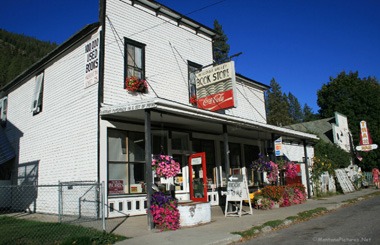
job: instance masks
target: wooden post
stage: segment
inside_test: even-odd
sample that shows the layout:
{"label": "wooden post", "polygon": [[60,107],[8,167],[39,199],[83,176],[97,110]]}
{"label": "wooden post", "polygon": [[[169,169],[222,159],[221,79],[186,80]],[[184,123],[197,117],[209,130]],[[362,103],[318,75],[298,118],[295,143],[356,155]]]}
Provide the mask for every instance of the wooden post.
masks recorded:
{"label": "wooden post", "polygon": [[152,140],[151,137],[151,115],[150,110],[145,110],[145,120],[144,124],[145,130],[145,156],[146,168],[146,172],[147,204],[147,212],[148,230],[152,230],[154,227],[153,218],[150,209],[151,198],[153,193],[152,184],[153,179],[152,176],[152,168],[151,164],[152,160],[151,145]]}

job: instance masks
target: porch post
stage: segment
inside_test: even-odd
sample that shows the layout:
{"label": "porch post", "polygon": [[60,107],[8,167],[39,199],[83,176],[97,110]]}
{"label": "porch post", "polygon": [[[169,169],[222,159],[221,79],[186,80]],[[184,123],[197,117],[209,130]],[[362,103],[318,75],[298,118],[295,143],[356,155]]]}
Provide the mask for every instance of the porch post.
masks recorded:
{"label": "porch post", "polygon": [[230,170],[229,154],[229,150],[228,139],[227,125],[223,124],[223,137],[224,149],[225,167],[226,175],[226,179],[227,181],[228,177]]}
{"label": "porch post", "polygon": [[309,174],[309,170],[307,158],[308,158],[307,153],[306,142],[307,141],[303,140],[304,151],[304,155],[305,159],[306,179],[307,186],[308,198],[309,199],[311,198],[310,191],[311,193],[310,187]]}
{"label": "porch post", "polygon": [[154,227],[152,215],[150,209],[151,198],[153,193],[152,184],[152,168],[151,163],[152,159],[151,148],[151,114],[150,110],[145,110],[145,116],[144,114],[145,123],[144,121],[145,135],[145,156],[146,168],[146,172],[147,204],[147,214],[148,230],[152,230]]}

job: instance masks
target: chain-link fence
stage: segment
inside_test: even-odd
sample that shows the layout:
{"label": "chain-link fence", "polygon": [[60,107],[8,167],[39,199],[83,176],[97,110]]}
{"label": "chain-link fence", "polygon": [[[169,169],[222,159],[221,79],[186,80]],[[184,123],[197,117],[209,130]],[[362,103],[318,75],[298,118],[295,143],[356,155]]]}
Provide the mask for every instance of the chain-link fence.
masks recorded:
{"label": "chain-link fence", "polygon": [[[55,185],[0,185],[0,233],[8,236],[18,235],[22,232],[28,232],[24,228],[25,226],[38,228],[39,227],[44,227],[44,232],[42,236],[53,234],[60,230],[71,235],[80,231],[80,235],[86,235],[87,231],[91,235],[98,231],[102,232],[106,230],[104,211],[105,204],[104,189],[104,183],[82,181],[80,182],[61,182]],[[23,234],[28,237],[42,235],[34,229],[28,229],[34,234]],[[4,234],[4,229],[7,229],[8,234]],[[36,239],[43,239],[42,237]]]}

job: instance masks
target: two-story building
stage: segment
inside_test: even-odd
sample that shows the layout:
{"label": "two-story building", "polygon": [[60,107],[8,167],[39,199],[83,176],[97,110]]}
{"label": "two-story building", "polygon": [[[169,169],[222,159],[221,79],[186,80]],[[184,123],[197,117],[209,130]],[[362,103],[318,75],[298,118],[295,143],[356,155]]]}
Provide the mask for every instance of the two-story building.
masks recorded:
{"label": "two-story building", "polygon": [[[146,170],[150,168],[151,154],[165,154],[173,156],[181,165],[181,177],[174,180],[176,197],[183,200],[189,199],[188,156],[194,153],[206,152],[208,195],[213,205],[218,203],[218,192],[214,190],[225,185],[226,177],[233,171],[249,166],[259,153],[272,154],[274,139],[280,136],[285,140],[295,139],[302,143],[301,152],[305,158],[313,156],[313,148],[309,143],[317,139],[316,135],[266,124],[264,93],[268,86],[239,74],[229,74],[233,104],[226,108],[206,109],[199,104],[200,98],[196,98],[196,73],[206,71],[213,67],[213,41],[216,36],[215,31],[155,1],[143,0],[100,0],[99,22],[87,26],[1,89],[1,110],[2,130],[8,139],[0,142],[4,145],[7,141],[12,146],[14,153],[0,164],[12,164],[11,184],[21,185],[26,183],[40,185],[71,181],[94,181],[106,183],[107,217],[114,217],[127,214],[132,215],[145,214],[147,186],[151,184]],[[128,82],[137,78],[142,80],[139,91],[133,91]],[[248,173],[249,185],[255,185],[254,173]],[[233,70],[235,63],[229,62]]]}

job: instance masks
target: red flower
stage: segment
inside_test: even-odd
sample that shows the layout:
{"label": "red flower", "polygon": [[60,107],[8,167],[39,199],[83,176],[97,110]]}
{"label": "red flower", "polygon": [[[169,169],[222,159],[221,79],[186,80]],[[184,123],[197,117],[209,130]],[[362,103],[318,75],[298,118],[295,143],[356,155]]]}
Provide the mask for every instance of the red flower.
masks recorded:
{"label": "red flower", "polygon": [[194,105],[198,104],[197,103],[197,99],[196,95],[192,95],[190,98],[190,103]]}
{"label": "red flower", "polygon": [[145,80],[137,78],[136,76],[126,77],[125,86],[126,90],[130,91],[131,92],[135,92],[146,93],[148,92],[148,88],[147,83]]}

